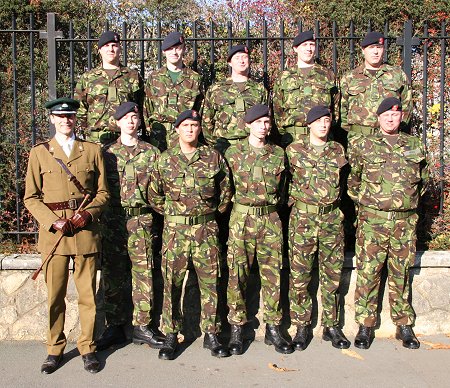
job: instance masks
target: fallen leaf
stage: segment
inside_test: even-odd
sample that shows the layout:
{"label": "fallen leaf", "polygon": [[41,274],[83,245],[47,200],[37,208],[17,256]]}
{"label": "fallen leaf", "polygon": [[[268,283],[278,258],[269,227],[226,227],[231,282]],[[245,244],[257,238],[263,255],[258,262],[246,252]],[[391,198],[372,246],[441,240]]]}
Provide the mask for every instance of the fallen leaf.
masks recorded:
{"label": "fallen leaf", "polygon": [[450,349],[450,344],[435,343],[421,340],[421,343],[426,345],[430,347],[426,350],[429,350],[447,349]]}
{"label": "fallen leaf", "polygon": [[275,364],[269,363],[268,366],[269,368],[274,370],[278,372],[287,372],[298,371],[298,369],[290,369],[282,367],[278,367],[277,364]]}
{"label": "fallen leaf", "polygon": [[346,349],[342,349],[342,354],[347,355],[347,356],[355,358],[359,360],[364,360],[364,358],[358,353],[352,350]]}

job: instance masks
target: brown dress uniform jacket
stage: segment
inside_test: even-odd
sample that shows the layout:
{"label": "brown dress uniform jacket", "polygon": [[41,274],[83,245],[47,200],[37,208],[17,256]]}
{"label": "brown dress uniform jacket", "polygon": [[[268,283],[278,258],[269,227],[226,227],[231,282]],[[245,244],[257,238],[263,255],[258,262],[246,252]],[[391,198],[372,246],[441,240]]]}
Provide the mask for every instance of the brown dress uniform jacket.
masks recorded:
{"label": "brown dress uniform jacket", "polygon": [[51,154],[60,159],[76,177],[84,188],[91,194],[91,200],[84,208],[92,215],[93,221],[81,230],[77,230],[73,236],[64,236],[55,251],[55,255],[82,255],[100,252],[100,240],[98,220],[109,199],[109,194],[103,157],[100,146],[93,143],[76,139],[69,159],[54,138],[49,141],[49,152],[42,143],[37,145],[31,149],[26,177],[24,201],[25,205],[40,224],[38,249],[43,254],[49,253],[60,235],[52,229],[52,223],[59,218],[70,218],[76,210],[51,210],[44,204],[67,201],[71,199],[77,199],[79,205],[84,196],[70,180],[66,173]]}

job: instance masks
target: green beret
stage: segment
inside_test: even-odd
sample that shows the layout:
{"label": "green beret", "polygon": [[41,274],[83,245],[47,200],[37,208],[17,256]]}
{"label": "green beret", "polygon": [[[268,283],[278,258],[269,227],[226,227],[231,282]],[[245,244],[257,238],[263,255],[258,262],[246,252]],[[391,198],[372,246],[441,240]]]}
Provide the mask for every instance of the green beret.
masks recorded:
{"label": "green beret", "polygon": [[169,49],[174,46],[184,43],[184,39],[183,35],[179,32],[178,31],[174,31],[170,33],[164,38],[162,45],[162,50],[164,51]]}
{"label": "green beret", "polygon": [[379,106],[376,112],[377,115],[380,115],[385,112],[390,110],[397,111],[402,111],[402,105],[400,100],[394,97],[388,97],[383,100]]}
{"label": "green beret", "polygon": [[55,115],[62,114],[60,115],[69,114],[76,114],[77,110],[79,109],[80,105],[79,101],[67,97],[63,97],[53,100],[49,101],[45,103],[45,107],[50,110],[50,114],[57,114]]}
{"label": "green beret", "polygon": [[119,43],[120,41],[120,37],[118,33],[111,31],[105,31],[100,37],[98,41],[98,47],[99,49],[103,46],[111,42],[114,42]]}
{"label": "green beret", "polygon": [[243,118],[245,123],[250,124],[256,120],[262,117],[270,117],[270,113],[269,108],[267,105],[260,104],[256,104],[249,109],[248,110]]}
{"label": "green beret", "polygon": [[331,116],[331,112],[327,106],[319,105],[320,106],[315,106],[308,111],[306,122],[308,124],[310,124],[320,118],[326,116]]}
{"label": "green beret", "polygon": [[139,108],[137,104],[133,102],[124,102],[116,108],[114,115],[113,114],[114,119],[119,120],[127,114],[131,112],[139,113]]}
{"label": "green beret", "polygon": [[200,114],[195,110],[187,110],[183,112],[182,112],[177,118],[174,124],[174,127],[178,127],[184,120],[188,119],[200,122],[201,120]]}

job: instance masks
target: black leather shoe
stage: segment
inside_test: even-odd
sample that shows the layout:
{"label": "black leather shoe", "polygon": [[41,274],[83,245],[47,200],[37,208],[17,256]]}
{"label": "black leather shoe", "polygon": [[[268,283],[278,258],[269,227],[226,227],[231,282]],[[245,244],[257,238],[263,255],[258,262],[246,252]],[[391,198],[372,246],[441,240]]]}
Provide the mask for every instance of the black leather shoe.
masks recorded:
{"label": "black leather shoe", "polygon": [[225,357],[229,357],[230,355],[227,348],[222,345],[219,341],[216,333],[205,333],[204,338],[203,347],[207,349],[211,350],[211,354],[212,356],[220,358]]}
{"label": "black leather shoe", "polygon": [[332,346],[339,349],[346,349],[350,347],[350,342],[345,336],[339,326],[333,326],[331,327],[325,327],[323,331],[323,340],[332,342]]}
{"label": "black leather shoe", "polygon": [[370,347],[372,338],[372,328],[360,324],[359,329],[354,341],[354,346],[360,349],[367,349]]}
{"label": "black leather shoe", "polygon": [[294,352],[294,349],[291,343],[284,339],[279,330],[279,325],[274,325],[266,324],[265,341],[264,341],[266,345],[274,345],[276,351],[283,354],[290,354]]}
{"label": "black leather shoe", "polygon": [[229,345],[229,350],[232,355],[241,355],[243,352],[243,345],[242,326],[240,325],[231,325],[231,335]]}
{"label": "black leather shoe", "polygon": [[159,352],[158,358],[162,360],[173,360],[175,356],[175,353],[178,340],[177,335],[179,333],[170,333],[166,335],[163,345]]}
{"label": "black leather shoe", "polygon": [[410,349],[417,349],[420,347],[420,343],[415,335],[411,325],[400,325],[402,326],[397,326],[396,337],[396,339],[401,340],[404,347]]}
{"label": "black leather shoe", "polygon": [[132,339],[134,344],[142,345],[143,344],[148,344],[152,348],[157,349],[161,349],[164,343],[164,338],[163,338],[156,334],[149,328],[145,324],[140,326],[135,326],[133,332],[133,337]]}
{"label": "black leather shoe", "polygon": [[310,325],[304,325],[302,326],[297,326],[297,331],[295,336],[292,342],[292,344],[295,350],[301,351],[306,349],[310,334]]}
{"label": "black leather shoe", "polygon": [[57,356],[53,355],[48,355],[41,367],[41,373],[46,374],[50,374],[56,371],[61,363],[63,358],[63,354]]}
{"label": "black leather shoe", "polygon": [[121,344],[127,341],[127,339],[125,335],[124,330],[122,325],[112,325],[107,327],[99,339],[96,340],[96,349],[99,351],[107,349],[113,345]]}
{"label": "black leather shoe", "polygon": [[82,359],[84,363],[84,369],[89,372],[94,374],[95,373],[99,372],[100,368],[100,364],[96,356],[95,357],[95,353],[94,354],[93,352],[82,355]]}

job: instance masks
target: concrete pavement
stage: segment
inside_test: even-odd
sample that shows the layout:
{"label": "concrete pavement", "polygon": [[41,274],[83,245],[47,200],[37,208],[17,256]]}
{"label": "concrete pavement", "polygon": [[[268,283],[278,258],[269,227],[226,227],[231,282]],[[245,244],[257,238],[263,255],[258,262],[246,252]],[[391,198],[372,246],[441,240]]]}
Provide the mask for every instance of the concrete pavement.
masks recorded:
{"label": "concrete pavement", "polygon": [[392,338],[376,338],[369,350],[360,350],[352,346],[347,352],[332,348],[331,344],[316,336],[305,351],[286,355],[277,354],[272,347],[266,346],[260,338],[251,343],[244,355],[221,359],[211,357],[209,351],[202,348],[202,338],[197,339],[193,344],[183,345],[183,352],[173,361],[162,361],[157,358],[158,351],[145,346],[126,344],[122,347],[97,353],[103,368],[97,375],[91,375],[83,369],[81,358],[73,343],[67,347],[63,364],[53,375],[41,375],[40,366],[45,357],[45,347],[42,343],[23,341],[0,341],[0,366],[1,386],[10,387],[126,387],[294,387],[302,386],[319,387],[422,387],[449,387],[450,349],[430,349],[433,344],[442,344],[450,347],[450,338],[446,335],[421,337],[422,345],[419,350],[409,350],[402,347],[400,342]]}

